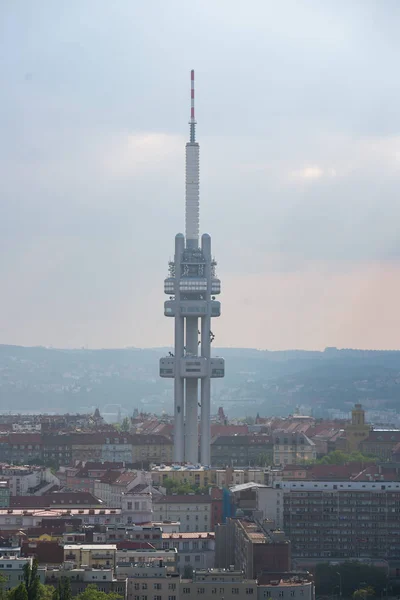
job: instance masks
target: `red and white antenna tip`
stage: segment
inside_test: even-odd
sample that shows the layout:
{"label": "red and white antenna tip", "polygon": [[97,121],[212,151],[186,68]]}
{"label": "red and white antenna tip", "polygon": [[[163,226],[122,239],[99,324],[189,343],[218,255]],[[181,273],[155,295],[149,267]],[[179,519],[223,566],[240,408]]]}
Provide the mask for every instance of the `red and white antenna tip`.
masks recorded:
{"label": "red and white antenna tip", "polygon": [[191,70],[191,121],[193,121],[195,120],[194,101],[195,96],[194,87],[194,70]]}

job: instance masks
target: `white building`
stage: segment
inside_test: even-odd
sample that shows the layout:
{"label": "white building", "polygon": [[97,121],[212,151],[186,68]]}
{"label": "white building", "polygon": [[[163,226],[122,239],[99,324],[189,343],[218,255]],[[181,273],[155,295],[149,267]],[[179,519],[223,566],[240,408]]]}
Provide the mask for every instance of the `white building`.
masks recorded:
{"label": "white building", "polygon": [[268,574],[262,575],[258,578],[257,595],[257,600],[315,600],[315,587],[313,582],[309,580],[301,574],[292,574],[288,573],[281,576],[279,573],[274,580],[274,574]]}
{"label": "white building", "polygon": [[[5,581],[3,585],[3,590],[8,591],[17,586],[23,581],[24,577],[23,567],[28,563],[32,567],[33,557],[27,557],[23,558],[15,556],[0,556],[0,575],[4,577]],[[38,573],[41,583],[45,583],[45,569],[38,568]]]}
{"label": "white building", "polygon": [[161,521],[180,521],[180,532],[207,532],[211,530],[211,497],[208,495],[174,495],[162,496],[154,499],[153,505],[154,519]]}
{"label": "white building", "polygon": [[11,496],[42,495],[54,486],[59,486],[61,481],[53,474],[49,468],[30,466],[23,466],[3,465],[1,468],[1,479],[8,482]]}
{"label": "white building", "polygon": [[166,533],[162,533],[162,549],[176,548],[178,552],[177,562],[178,570],[182,575],[185,567],[189,566],[195,569],[209,569],[215,566],[215,532],[201,532],[199,533],[176,533],[172,534]]}

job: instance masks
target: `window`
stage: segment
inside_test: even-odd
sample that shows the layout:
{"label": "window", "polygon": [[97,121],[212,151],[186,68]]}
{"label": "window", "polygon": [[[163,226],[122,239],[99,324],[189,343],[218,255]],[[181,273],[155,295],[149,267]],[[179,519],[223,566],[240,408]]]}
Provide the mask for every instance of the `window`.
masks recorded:
{"label": "window", "polygon": [[134,585],[134,589],[137,590],[141,589],[140,588],[140,584],[139,583],[135,583]]}
{"label": "window", "polygon": [[184,589],[183,587],[183,594],[190,594],[191,592],[191,588],[189,588],[185,587]]}
{"label": "window", "polygon": [[168,589],[171,590],[176,590],[176,584],[174,583],[169,583],[168,585]]}
{"label": "window", "polygon": [[195,555],[195,562],[200,562],[200,555]]}
{"label": "window", "polygon": [[147,583],[142,583],[142,590],[147,590],[148,588]]}
{"label": "window", "polygon": [[153,598],[153,600],[162,600],[162,596],[160,595],[154,595]]}
{"label": "window", "polygon": [[199,588],[197,590],[198,595],[199,594],[204,594],[205,592],[205,588],[203,587]]}
{"label": "window", "polygon": [[190,562],[190,556],[186,555],[185,558],[185,562]]}
{"label": "window", "polygon": [[284,597],[284,592],[282,591],[279,592],[279,597]]}
{"label": "window", "polygon": [[153,585],[153,589],[157,590],[161,590],[162,588],[162,584],[160,583],[154,583]]}
{"label": "window", "polygon": [[128,501],[127,506],[127,510],[132,510],[132,501]]}
{"label": "window", "polygon": [[174,595],[170,595],[169,597],[168,595],[168,600],[176,600],[176,596]]}
{"label": "window", "polygon": [[232,594],[236,594],[235,595],[239,594],[239,588],[232,588]]}
{"label": "window", "polygon": [[253,595],[254,591],[254,589],[252,588],[246,588],[246,594],[249,595]]}

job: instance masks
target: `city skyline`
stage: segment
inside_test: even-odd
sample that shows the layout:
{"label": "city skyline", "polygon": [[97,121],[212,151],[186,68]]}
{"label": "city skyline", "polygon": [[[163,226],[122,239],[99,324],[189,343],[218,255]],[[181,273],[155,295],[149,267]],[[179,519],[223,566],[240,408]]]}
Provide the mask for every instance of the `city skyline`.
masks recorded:
{"label": "city skyline", "polygon": [[[3,100],[0,166],[3,185],[0,274],[3,286],[0,338],[3,343],[63,347],[166,347],[172,339],[172,324],[162,316],[162,283],[166,263],[161,249],[168,249],[172,238],[183,226],[185,128],[181,126],[187,98],[184,75],[194,65],[202,92],[197,108],[202,124],[202,230],[210,232],[224,275],[222,319],[214,327],[215,346],[322,349],[327,346],[390,349],[398,348],[400,273],[398,240],[400,165],[400,113],[394,59],[399,43],[395,26],[400,9],[396,2],[313,3],[288,1],[283,7],[255,0],[251,12],[238,2],[212,4],[178,2],[168,8],[156,2],[158,10],[125,0],[112,7],[106,1],[71,3],[66,10],[46,1],[34,8],[22,2],[4,2],[0,8],[4,30],[1,43],[5,59],[0,71],[7,84]],[[140,254],[146,246],[146,263]]]}

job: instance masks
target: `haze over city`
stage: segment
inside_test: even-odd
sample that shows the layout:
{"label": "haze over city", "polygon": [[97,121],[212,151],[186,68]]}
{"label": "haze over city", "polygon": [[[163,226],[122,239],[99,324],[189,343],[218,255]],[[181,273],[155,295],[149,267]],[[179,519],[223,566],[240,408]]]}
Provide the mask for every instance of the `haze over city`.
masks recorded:
{"label": "haze over city", "polygon": [[200,144],[200,230],[210,232],[223,286],[221,318],[214,324],[215,345],[278,349],[339,347],[398,348],[400,287],[399,244],[400,123],[399,88],[395,59],[399,52],[398,25],[400,6],[396,1],[264,2],[183,2],[83,1],[30,3],[6,0],[0,6],[3,93],[1,113],[0,171],[3,189],[0,228],[2,297],[0,319],[0,341],[8,344],[105,347],[169,345],[172,339],[172,322],[163,315],[163,283],[175,233],[184,229],[184,155],[189,115],[189,70],[196,68],[197,137]]}

